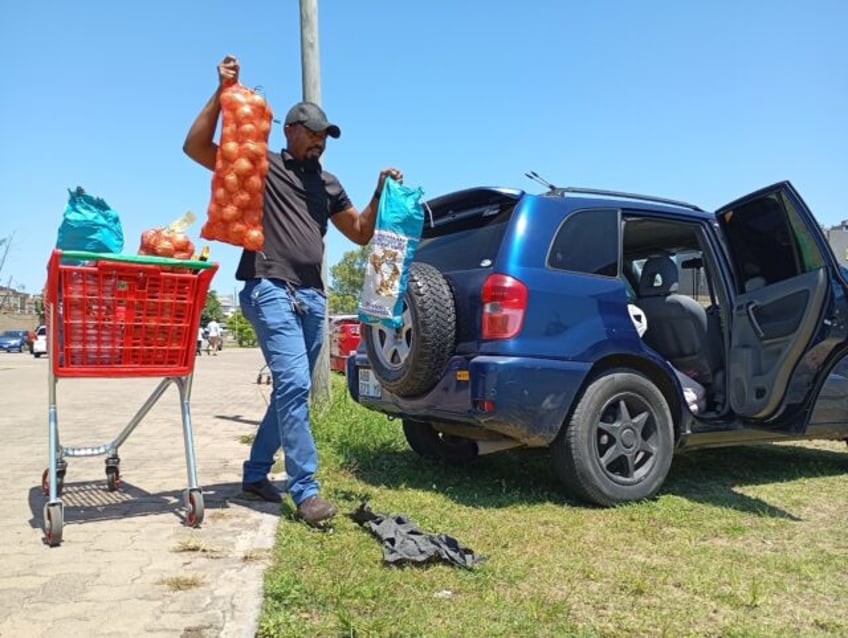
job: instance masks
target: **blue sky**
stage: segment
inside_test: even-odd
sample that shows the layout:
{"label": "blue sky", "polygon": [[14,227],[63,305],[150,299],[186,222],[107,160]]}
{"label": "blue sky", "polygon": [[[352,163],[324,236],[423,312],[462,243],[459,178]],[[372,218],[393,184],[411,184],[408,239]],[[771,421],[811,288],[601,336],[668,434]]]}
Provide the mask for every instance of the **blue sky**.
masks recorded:
{"label": "blue sky", "polygon": [[[843,190],[848,171],[848,3],[837,0],[603,1],[598,2],[443,0],[423,2],[319,0],[322,102],[331,120],[341,125],[342,138],[329,141],[323,165],[339,177],[357,207],[367,204],[381,167],[395,165],[404,171],[406,184],[423,187],[428,197],[475,185],[513,186],[539,193],[543,189],[522,175],[533,169],[557,185],[586,186],[662,195],[714,208],[768,183],[790,179],[821,222],[830,226],[848,217]],[[126,238],[125,252],[136,252],[141,230],[169,223],[188,209],[205,216],[211,175],[186,157],[181,148],[186,131],[216,85],[216,64],[227,52],[239,56],[243,83],[262,86],[278,117],[302,97],[298,0],[239,3],[218,1],[125,3],[94,0],[28,3],[3,0],[0,42],[5,69],[0,110],[1,169],[4,210],[0,218],[0,238],[14,234],[0,283],[40,291],[69,189],[78,185],[108,201],[120,214]],[[212,258],[222,266],[212,286],[221,294],[232,294],[239,249],[212,242]],[[332,228],[327,238],[328,262],[334,264],[354,246]],[[269,142],[276,150],[285,145],[281,127],[275,125]],[[199,244],[199,220],[188,232]]]}

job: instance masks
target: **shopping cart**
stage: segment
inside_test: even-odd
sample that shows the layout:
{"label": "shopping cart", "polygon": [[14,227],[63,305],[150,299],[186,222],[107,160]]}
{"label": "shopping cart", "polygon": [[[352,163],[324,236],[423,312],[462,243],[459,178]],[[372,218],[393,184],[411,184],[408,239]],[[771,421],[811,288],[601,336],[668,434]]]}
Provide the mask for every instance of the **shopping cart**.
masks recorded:
{"label": "shopping cart", "polygon": [[[201,524],[204,514],[203,493],[198,486],[189,407],[199,321],[211,280],[218,264],[201,261],[188,261],[162,258],[54,250],[49,261],[45,305],[49,344],[49,464],[42,477],[42,487],[48,498],[43,511],[43,527],[47,544],[57,546],[62,542],[64,510],[61,494],[69,457],[105,455],[107,486],[112,492],[120,487],[119,448],[172,383],[178,388],[188,480],[184,496],[186,525],[195,527]],[[57,422],[56,382],[59,377],[156,377],[165,377],[113,441],[104,444],[81,447],[65,447],[60,444]]]}

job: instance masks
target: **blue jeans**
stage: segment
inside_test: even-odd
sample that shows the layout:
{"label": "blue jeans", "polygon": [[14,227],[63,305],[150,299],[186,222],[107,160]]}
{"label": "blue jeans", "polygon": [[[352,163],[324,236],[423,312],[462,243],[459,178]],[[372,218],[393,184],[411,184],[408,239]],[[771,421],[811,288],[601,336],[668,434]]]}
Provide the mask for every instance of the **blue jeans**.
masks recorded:
{"label": "blue jeans", "polygon": [[[314,476],[317,469],[317,453],[310,426],[309,403],[312,372],[320,352],[323,338],[326,300],[323,294],[312,288],[288,286],[284,281],[273,279],[256,279],[247,281],[239,296],[242,313],[254,328],[272,379],[272,392],[266,412],[258,428],[248,460],[243,465],[243,482],[257,482],[267,477],[278,449],[283,448],[289,493],[296,505],[319,492],[319,484]],[[293,303],[296,298],[304,312],[296,312]]]}

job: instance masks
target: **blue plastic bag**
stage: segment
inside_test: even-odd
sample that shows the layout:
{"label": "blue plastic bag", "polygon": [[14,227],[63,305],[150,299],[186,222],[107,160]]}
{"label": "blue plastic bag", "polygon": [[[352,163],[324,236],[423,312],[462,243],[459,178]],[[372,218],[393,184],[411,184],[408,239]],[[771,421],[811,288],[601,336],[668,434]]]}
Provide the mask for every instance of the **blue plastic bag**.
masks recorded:
{"label": "blue plastic bag", "polygon": [[409,268],[422,233],[424,219],[423,190],[402,185],[392,178],[386,178],[379,202],[374,235],[370,244],[370,250],[358,312],[361,321],[371,324],[380,323],[391,329],[402,326],[403,297],[406,290]]}
{"label": "blue plastic bag", "polygon": [[102,253],[121,253],[124,243],[124,237],[119,216],[104,200],[87,194],[79,185],[75,190],[69,190],[69,199],[58,232],[56,247],[65,251],[84,251]]}

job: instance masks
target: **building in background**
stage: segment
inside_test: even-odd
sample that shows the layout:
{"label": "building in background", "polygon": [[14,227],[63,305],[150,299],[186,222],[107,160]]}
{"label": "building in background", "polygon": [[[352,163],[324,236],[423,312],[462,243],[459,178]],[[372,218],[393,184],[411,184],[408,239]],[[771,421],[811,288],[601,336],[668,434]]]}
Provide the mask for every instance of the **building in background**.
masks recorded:
{"label": "building in background", "polygon": [[848,220],[844,220],[838,225],[824,230],[831,248],[839,264],[844,267],[848,267]]}
{"label": "building in background", "polygon": [[42,299],[41,295],[33,295],[10,287],[0,286],[0,311],[9,313],[30,314],[38,314]]}
{"label": "building in background", "polygon": [[218,295],[218,300],[220,304],[223,315],[228,319],[238,308],[237,297],[233,294],[229,295],[223,294]]}

